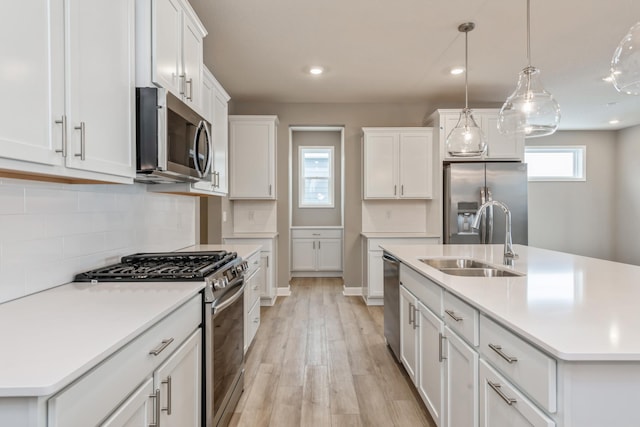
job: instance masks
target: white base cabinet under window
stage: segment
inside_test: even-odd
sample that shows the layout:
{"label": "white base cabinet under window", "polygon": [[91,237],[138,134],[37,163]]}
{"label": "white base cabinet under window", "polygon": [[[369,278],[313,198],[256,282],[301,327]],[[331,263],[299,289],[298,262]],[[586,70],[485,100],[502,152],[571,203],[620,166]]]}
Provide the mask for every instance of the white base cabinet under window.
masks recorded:
{"label": "white base cabinet under window", "polygon": [[342,235],[342,229],[293,229],[291,233],[291,270],[293,276],[341,276],[343,268],[342,249],[343,244]]}

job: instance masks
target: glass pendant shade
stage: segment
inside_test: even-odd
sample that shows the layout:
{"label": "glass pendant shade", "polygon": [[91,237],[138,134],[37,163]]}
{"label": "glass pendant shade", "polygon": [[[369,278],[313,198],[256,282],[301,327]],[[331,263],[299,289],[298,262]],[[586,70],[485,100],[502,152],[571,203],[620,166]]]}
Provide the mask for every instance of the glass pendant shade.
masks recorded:
{"label": "glass pendant shade", "polygon": [[520,72],[516,89],[507,99],[501,109],[498,122],[498,128],[501,133],[509,135],[522,134],[527,138],[544,136],[552,134],[557,130],[560,120],[560,107],[551,94],[544,89],[540,81],[540,72],[536,67],[528,66]]}
{"label": "glass pendant shade", "polygon": [[483,133],[473,117],[472,112],[469,108],[464,108],[461,113],[458,121],[455,127],[449,134],[446,141],[447,151],[450,156],[459,157],[476,157],[484,154],[486,150],[486,142]]}
{"label": "glass pendant shade", "polygon": [[614,53],[611,63],[611,75],[615,87],[619,92],[623,93],[636,95],[640,94],[640,22],[637,22],[629,31],[619,44]]}

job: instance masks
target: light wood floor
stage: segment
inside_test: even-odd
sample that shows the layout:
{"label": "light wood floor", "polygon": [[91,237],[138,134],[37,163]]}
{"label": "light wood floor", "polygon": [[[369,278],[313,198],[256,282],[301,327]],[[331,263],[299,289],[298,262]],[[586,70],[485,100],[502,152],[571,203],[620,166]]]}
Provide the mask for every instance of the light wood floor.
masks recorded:
{"label": "light wood floor", "polygon": [[367,307],[360,297],[348,297],[342,296],[342,279],[297,279],[291,281],[291,297],[279,297],[274,307],[261,307],[262,324],[247,355],[245,370],[245,389],[231,421],[231,426],[271,427],[302,426],[324,427],[334,426],[431,427],[435,426],[405,372],[396,362],[385,344],[383,334],[383,307]]}

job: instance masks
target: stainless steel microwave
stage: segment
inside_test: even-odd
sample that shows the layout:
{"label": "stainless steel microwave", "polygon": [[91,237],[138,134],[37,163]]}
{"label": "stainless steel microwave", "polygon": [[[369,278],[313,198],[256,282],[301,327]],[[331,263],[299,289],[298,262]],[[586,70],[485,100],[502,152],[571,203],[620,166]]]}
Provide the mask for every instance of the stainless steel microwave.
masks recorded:
{"label": "stainless steel microwave", "polygon": [[211,179],[212,145],[208,122],[182,101],[163,88],[136,88],[136,126],[137,181],[152,183],[194,182]]}

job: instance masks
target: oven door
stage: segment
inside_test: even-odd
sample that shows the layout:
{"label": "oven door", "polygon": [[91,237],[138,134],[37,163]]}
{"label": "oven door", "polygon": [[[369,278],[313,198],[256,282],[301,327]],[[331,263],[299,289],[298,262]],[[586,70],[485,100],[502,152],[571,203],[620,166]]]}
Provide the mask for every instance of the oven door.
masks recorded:
{"label": "oven door", "polygon": [[207,313],[206,338],[206,380],[205,400],[207,427],[213,427],[226,425],[231,417],[243,388],[242,378],[244,367],[244,296],[245,280],[241,278],[226,288],[226,292],[211,304],[211,310]]}

